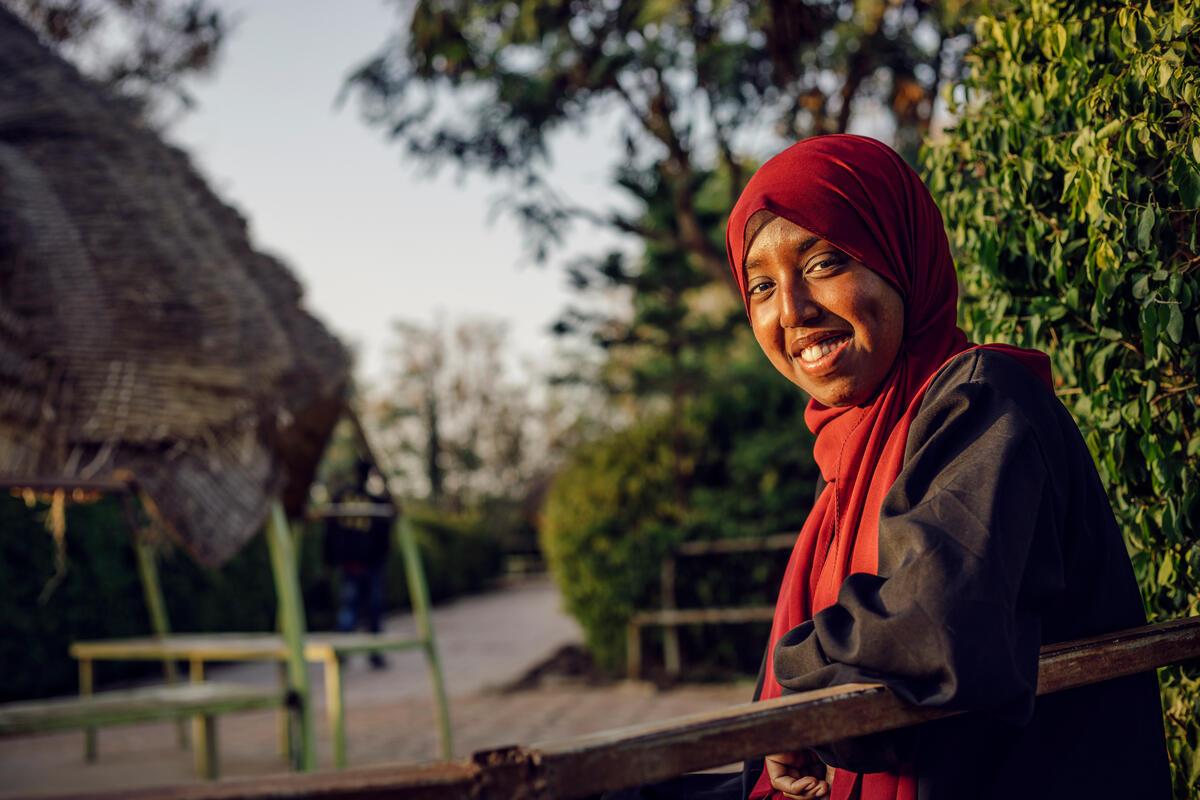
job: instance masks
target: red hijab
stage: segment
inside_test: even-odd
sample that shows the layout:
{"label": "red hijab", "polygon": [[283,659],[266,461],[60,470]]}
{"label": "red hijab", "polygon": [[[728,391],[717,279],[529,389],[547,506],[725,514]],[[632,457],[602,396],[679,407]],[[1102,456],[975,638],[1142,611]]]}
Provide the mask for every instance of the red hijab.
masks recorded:
{"label": "red hijab", "polygon": [[[874,398],[861,406],[831,407],[810,400],[804,419],[816,437],[814,457],[827,484],[805,522],[790,559],[777,602],[760,700],[778,697],[783,693],[774,673],[773,652],[784,633],[836,602],[841,583],[853,572],[877,574],[880,504],[901,470],[910,424],[935,373],[952,357],[972,347],[956,324],[957,280],[940,211],[918,176],[892,149],[874,139],[850,135],[830,135],[804,139],[766,162],[752,177],[730,215],[726,237],[727,255],[744,301],[748,301],[744,268],[746,225],[755,213],[765,209],[827,240],[889,282],[905,302],[905,329],[896,361]],[[871,773],[862,776],[862,800],[916,800],[916,780],[911,774]],[[1049,360],[1043,353],[1002,345],[986,345],[1017,358],[1050,386]],[[848,797],[858,776],[836,769],[831,795],[834,800]],[[759,798],[772,794],[765,770],[750,797]]]}

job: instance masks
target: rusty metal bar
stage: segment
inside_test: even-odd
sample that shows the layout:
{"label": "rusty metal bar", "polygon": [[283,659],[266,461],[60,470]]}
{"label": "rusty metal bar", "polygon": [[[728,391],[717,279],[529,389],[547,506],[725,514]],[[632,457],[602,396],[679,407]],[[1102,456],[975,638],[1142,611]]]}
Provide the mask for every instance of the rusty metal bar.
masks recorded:
{"label": "rusty metal bar", "polygon": [[[283,798],[433,800],[572,800],[775,752],[819,745],[844,738],[895,729],[953,714],[945,711],[910,706],[878,683],[840,686],[556,743],[498,749],[476,754],[472,761],[438,764],[425,767],[352,770],[339,773],[233,781],[217,785],[120,792],[120,796],[146,800],[215,800]],[[1165,665],[1200,658],[1200,620],[1197,616],[1043,648],[1037,693],[1047,694],[1149,670]]]}

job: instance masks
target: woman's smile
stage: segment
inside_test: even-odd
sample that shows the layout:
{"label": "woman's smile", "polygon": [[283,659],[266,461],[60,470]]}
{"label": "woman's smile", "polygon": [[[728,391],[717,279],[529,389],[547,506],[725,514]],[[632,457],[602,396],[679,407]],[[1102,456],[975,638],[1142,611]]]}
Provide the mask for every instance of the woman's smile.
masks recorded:
{"label": "woman's smile", "polygon": [[798,337],[789,345],[788,350],[795,365],[812,375],[817,376],[826,374],[834,369],[840,357],[852,340],[852,334],[837,331]]}

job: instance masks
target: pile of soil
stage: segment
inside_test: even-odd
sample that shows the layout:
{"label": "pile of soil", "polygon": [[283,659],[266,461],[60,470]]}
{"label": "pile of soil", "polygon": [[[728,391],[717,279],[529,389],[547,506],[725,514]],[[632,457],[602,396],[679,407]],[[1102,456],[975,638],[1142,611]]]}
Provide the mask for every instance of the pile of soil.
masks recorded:
{"label": "pile of soil", "polygon": [[511,693],[531,690],[548,686],[579,685],[588,686],[600,686],[613,684],[615,679],[598,669],[590,652],[580,644],[569,644],[560,648],[548,657],[532,667],[513,681],[498,687],[499,693]]}

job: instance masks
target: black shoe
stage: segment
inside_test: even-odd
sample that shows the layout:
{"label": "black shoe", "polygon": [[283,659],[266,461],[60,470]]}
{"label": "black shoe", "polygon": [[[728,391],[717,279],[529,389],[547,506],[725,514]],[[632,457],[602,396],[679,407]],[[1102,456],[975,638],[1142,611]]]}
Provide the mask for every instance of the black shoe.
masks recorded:
{"label": "black shoe", "polygon": [[369,655],[369,662],[371,669],[378,670],[386,669],[388,665],[385,657],[380,653],[376,652]]}

